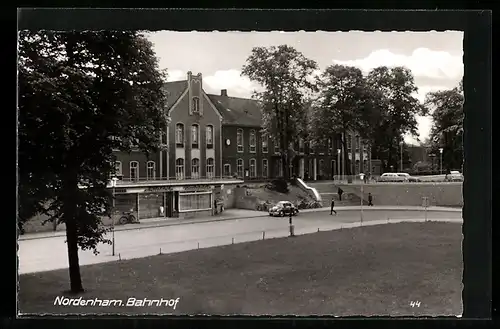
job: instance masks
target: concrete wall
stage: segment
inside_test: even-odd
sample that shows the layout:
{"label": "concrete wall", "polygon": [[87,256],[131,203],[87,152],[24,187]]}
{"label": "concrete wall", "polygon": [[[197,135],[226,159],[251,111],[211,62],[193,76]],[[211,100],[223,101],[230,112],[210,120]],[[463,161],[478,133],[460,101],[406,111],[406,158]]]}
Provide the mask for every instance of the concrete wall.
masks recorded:
{"label": "concrete wall", "polygon": [[254,210],[256,209],[257,201],[258,201],[257,197],[253,196],[247,196],[246,193],[247,189],[243,187],[240,187],[233,190],[234,194],[234,207],[240,209],[247,209]]}
{"label": "concrete wall", "polygon": [[[368,193],[372,193],[374,205],[422,206],[422,197],[428,197],[431,206],[463,206],[463,195],[462,191],[463,187],[463,183],[443,183],[439,184],[427,183],[399,183],[389,184],[386,183],[382,184],[365,184],[363,187],[364,193],[364,198],[367,199]],[[361,197],[361,186],[357,184],[345,184],[339,185],[346,193],[353,193]]]}

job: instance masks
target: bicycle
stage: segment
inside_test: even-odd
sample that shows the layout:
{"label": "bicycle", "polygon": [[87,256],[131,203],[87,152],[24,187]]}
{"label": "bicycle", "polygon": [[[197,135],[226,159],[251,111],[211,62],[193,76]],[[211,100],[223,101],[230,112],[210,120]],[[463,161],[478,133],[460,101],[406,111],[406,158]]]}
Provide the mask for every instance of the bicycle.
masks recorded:
{"label": "bicycle", "polygon": [[124,212],[122,217],[119,219],[119,223],[121,224],[134,223],[138,223],[138,222],[132,212]]}

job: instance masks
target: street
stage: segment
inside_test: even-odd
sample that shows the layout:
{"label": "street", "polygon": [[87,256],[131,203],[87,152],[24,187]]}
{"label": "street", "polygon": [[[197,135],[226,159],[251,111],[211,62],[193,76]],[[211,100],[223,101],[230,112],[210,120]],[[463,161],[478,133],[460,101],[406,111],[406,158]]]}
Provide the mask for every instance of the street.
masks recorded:
{"label": "street", "polygon": [[[243,218],[234,220],[209,222],[196,224],[146,228],[138,230],[115,231],[115,256],[112,256],[112,245],[100,245],[98,249],[100,253],[96,256],[90,251],[79,251],[80,265],[86,265],[111,261],[121,259],[137,258],[156,255],[160,253],[171,253],[200,248],[210,247],[277,237],[285,237],[289,235],[289,219],[285,217],[260,217],[256,218]],[[67,268],[68,264],[67,249],[64,235],[50,238],[26,240],[19,240],[19,274]],[[352,226],[360,221],[361,213],[356,211],[339,211],[338,216],[330,216],[329,211],[302,213],[292,219],[296,234],[314,233],[318,230],[329,230]],[[424,219],[426,214],[422,211],[386,210],[364,210],[363,215],[363,222],[369,222],[382,221],[387,222],[388,218],[393,221],[404,219]],[[428,219],[446,219],[461,220],[462,212],[434,211],[428,211]],[[111,239],[111,232],[107,238]]]}

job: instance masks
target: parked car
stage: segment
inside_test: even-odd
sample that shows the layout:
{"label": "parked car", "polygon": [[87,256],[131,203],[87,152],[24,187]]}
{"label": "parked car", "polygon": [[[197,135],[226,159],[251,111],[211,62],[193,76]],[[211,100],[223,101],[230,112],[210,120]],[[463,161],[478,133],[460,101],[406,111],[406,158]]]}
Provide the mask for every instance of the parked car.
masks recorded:
{"label": "parked car", "polygon": [[398,176],[398,174],[396,173],[385,173],[381,175],[378,180],[380,182],[403,182],[407,181],[406,178],[407,177]]}
{"label": "parked car", "polygon": [[457,182],[462,182],[464,179],[463,175],[458,171],[450,171],[450,173],[446,175],[445,179],[446,181]]}
{"label": "parked car", "polygon": [[407,182],[421,182],[421,180],[420,178],[414,177],[410,175],[407,173],[398,173],[396,174],[400,177],[404,177],[405,178]]}
{"label": "parked car", "polygon": [[269,215],[274,217],[275,216],[279,216],[281,217],[286,216],[290,216],[290,214],[293,216],[297,215],[299,212],[298,208],[292,203],[288,201],[281,201],[276,204],[276,205],[269,209]]}

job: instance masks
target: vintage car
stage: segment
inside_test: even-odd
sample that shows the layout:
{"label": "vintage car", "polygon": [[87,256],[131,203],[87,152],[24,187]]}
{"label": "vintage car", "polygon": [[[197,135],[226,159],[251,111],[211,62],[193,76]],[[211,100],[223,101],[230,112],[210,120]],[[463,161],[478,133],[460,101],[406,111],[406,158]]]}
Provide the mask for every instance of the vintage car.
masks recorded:
{"label": "vintage car", "polygon": [[378,180],[380,182],[403,182],[407,181],[405,177],[400,176],[399,177],[397,173],[385,173],[381,175]]}
{"label": "vintage car", "polygon": [[299,212],[298,208],[291,202],[287,201],[280,201],[274,206],[269,209],[269,215],[274,217],[275,216],[280,216],[280,217],[293,215],[291,216],[296,216]]}
{"label": "vintage car", "polygon": [[401,177],[405,178],[405,181],[410,182],[421,182],[421,180],[419,178],[411,176],[407,173],[397,173],[398,176]]}
{"label": "vintage car", "polygon": [[446,181],[455,182],[462,182],[464,179],[463,175],[458,171],[450,171],[450,173],[446,175],[445,179]]}

